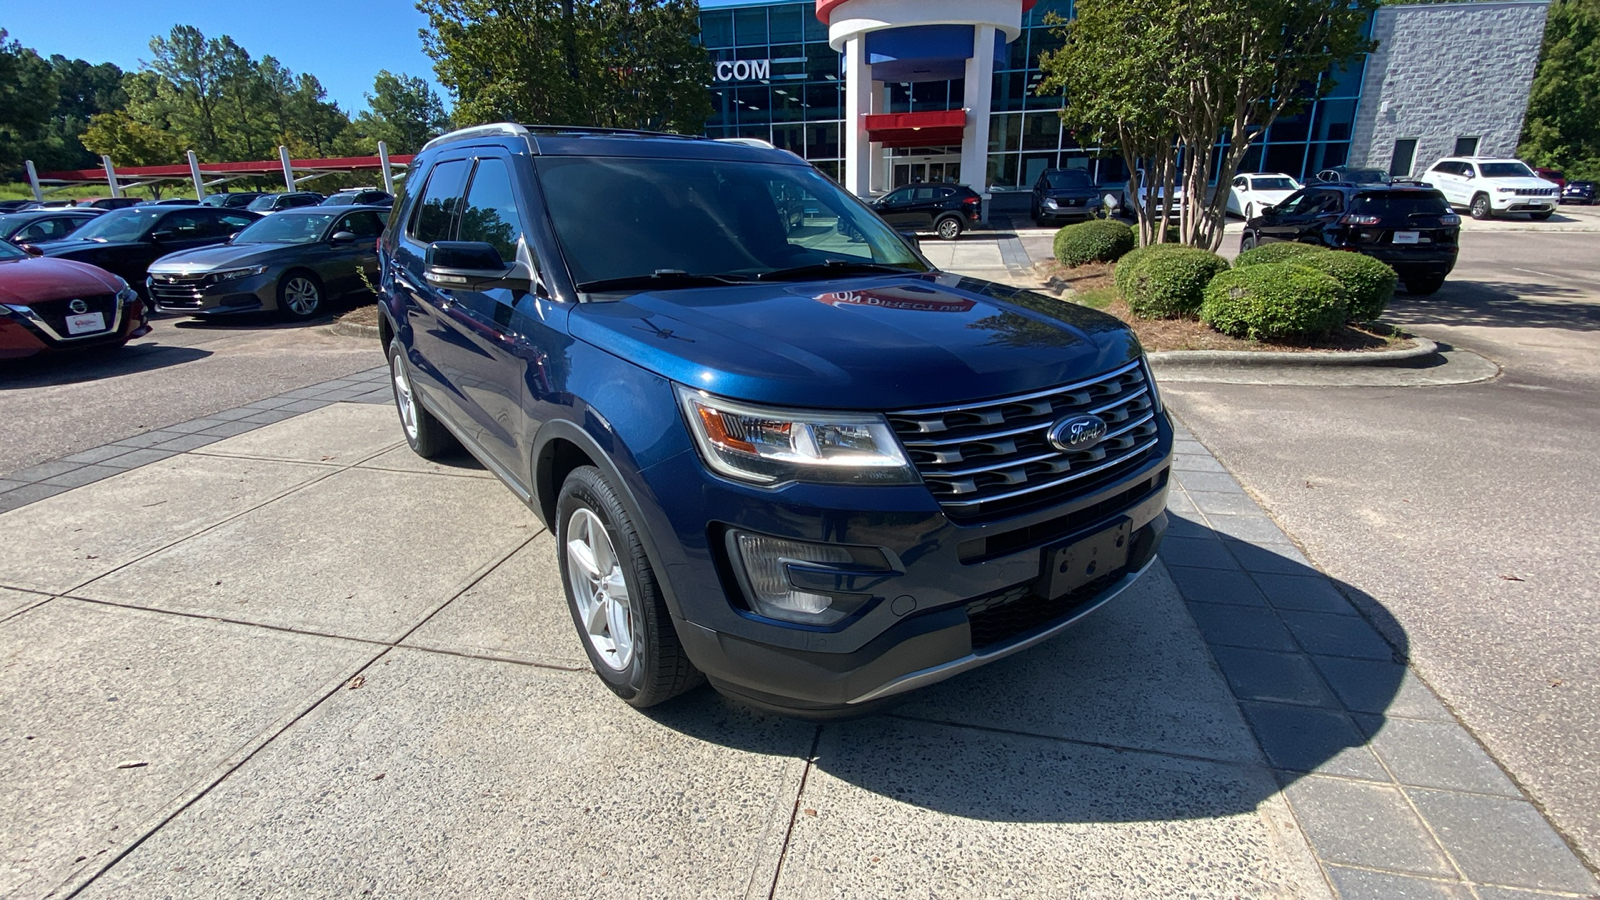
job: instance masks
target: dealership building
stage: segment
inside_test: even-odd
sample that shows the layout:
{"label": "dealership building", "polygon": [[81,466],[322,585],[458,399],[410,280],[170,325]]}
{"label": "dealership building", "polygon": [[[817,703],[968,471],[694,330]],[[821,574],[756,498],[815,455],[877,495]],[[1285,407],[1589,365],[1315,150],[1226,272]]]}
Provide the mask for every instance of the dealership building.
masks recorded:
{"label": "dealership building", "polygon": [[[1058,119],[1061,97],[1034,97],[1040,52],[1060,46],[1045,17],[1072,17],[1072,0],[808,0],[804,2],[701,1],[701,39],[713,61],[711,136],[758,138],[797,153],[859,195],[867,196],[915,182],[959,182],[996,197],[1027,191],[1045,168],[1080,168],[1108,187],[1127,181],[1125,160],[1079,144]],[[1277,120],[1246,156],[1241,171],[1284,172],[1301,179],[1338,164],[1380,167],[1402,176],[1419,174],[1443,155],[1514,155],[1542,39],[1548,0],[1489,1],[1381,6],[1368,25],[1379,49],[1323,74],[1329,90],[1302,113]]]}

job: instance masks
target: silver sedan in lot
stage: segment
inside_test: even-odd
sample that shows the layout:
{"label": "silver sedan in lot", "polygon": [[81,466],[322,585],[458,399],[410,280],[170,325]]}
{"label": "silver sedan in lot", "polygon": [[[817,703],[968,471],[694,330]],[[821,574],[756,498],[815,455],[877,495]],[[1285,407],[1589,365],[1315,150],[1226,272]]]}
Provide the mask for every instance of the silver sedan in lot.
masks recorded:
{"label": "silver sedan in lot", "polygon": [[163,257],[150,266],[147,287],[158,312],[199,316],[212,316],[275,310],[290,319],[310,319],[323,311],[328,300],[365,289],[376,280],[376,242],[384,230],[388,208],[362,207],[305,207],[280,211],[246,227],[225,244],[183,251]]}

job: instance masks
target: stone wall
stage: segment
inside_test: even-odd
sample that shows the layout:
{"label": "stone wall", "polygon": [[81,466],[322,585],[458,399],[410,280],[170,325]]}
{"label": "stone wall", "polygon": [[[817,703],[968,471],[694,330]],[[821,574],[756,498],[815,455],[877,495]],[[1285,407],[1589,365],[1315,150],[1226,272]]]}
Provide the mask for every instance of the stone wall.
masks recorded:
{"label": "stone wall", "polygon": [[1388,169],[1398,139],[1418,139],[1410,175],[1419,175],[1439,159],[1453,154],[1457,137],[1478,137],[1478,156],[1513,156],[1520,136],[1544,30],[1548,0],[1512,0],[1508,2],[1475,2],[1385,6],[1378,10],[1373,36],[1379,43],[1365,68],[1362,95],[1353,132],[1350,163]]}

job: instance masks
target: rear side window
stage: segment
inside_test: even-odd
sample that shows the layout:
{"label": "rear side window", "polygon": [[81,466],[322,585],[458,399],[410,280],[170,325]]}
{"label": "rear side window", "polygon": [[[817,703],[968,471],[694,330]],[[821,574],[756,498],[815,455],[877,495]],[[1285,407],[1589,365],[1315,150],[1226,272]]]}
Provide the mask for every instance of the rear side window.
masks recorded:
{"label": "rear side window", "polygon": [[383,222],[375,212],[365,211],[347,215],[336,227],[335,231],[345,231],[360,237],[379,237],[383,231]]}
{"label": "rear side window", "polygon": [[1451,211],[1442,194],[1436,191],[1399,191],[1362,193],[1354,197],[1349,212],[1376,215],[1386,219],[1393,218],[1402,219],[1413,214],[1443,215]]}
{"label": "rear side window", "polygon": [[426,243],[450,239],[452,220],[464,189],[468,166],[465,160],[451,160],[437,164],[431,172],[411,225],[410,234],[417,242]]}
{"label": "rear side window", "polygon": [[505,162],[497,157],[479,160],[461,215],[457,238],[462,241],[479,241],[488,243],[496,248],[503,260],[514,260],[516,243],[524,228],[517,207],[513,185]]}

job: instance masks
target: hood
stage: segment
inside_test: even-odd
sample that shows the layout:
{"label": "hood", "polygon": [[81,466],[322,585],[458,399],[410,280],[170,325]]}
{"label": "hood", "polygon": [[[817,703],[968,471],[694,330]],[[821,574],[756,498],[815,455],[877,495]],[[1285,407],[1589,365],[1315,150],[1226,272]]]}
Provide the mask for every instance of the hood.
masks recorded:
{"label": "hood", "polygon": [[1252,192],[1248,195],[1251,200],[1260,200],[1273,205],[1280,203],[1296,192],[1293,188],[1289,190],[1257,190]]}
{"label": "hood", "polygon": [[309,245],[277,243],[251,243],[234,245],[222,244],[179,251],[162,257],[149,267],[150,273],[196,274],[213,272],[219,270],[267,263],[285,251]]}
{"label": "hood", "polygon": [[122,247],[140,245],[137,241],[107,242],[76,239],[69,237],[59,240],[33,244],[47,257],[63,257],[70,258],[79,256],[92,257],[106,250]]}
{"label": "hood", "polygon": [[0,303],[21,305],[59,299],[117,292],[121,287],[120,278],[95,266],[69,260],[35,257],[25,259],[0,261]]}
{"label": "hood", "polygon": [[1113,317],[1040,294],[947,273],[639,293],[618,301],[580,303],[568,323],[574,336],[669,379],[730,398],[798,407],[883,410],[938,406],[1047,388],[1097,374],[1138,357],[1140,350],[1131,332]]}
{"label": "hood", "polygon": [[1510,188],[1522,190],[1552,189],[1559,190],[1559,186],[1554,182],[1535,177],[1510,177],[1506,178],[1486,178],[1481,180],[1487,182],[1496,188]]}

